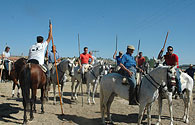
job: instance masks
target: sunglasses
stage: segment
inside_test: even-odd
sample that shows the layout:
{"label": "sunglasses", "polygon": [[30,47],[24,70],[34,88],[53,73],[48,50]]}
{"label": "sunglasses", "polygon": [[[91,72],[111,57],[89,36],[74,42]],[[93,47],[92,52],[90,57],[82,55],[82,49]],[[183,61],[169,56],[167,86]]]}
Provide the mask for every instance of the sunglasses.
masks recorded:
{"label": "sunglasses", "polygon": [[168,49],[168,51],[173,51],[173,49]]}

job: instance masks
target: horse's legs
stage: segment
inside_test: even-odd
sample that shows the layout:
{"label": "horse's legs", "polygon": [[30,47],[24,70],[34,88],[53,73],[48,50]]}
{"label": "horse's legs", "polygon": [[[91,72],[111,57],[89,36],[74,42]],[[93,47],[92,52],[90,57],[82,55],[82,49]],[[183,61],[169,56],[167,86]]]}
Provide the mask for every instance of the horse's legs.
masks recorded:
{"label": "horse's legs", "polygon": [[63,105],[63,88],[65,84],[64,80],[61,85],[61,101]]}
{"label": "horse's legs", "polygon": [[14,97],[14,93],[16,84],[13,82],[12,93],[12,99]]}
{"label": "horse's legs", "polygon": [[27,117],[26,113],[27,101],[25,98],[25,96],[24,91],[26,90],[22,90],[23,101],[24,113],[23,120],[23,124],[26,124],[27,122]]}
{"label": "horse's legs", "polygon": [[94,99],[96,91],[97,85],[98,84],[97,79],[94,84],[93,82],[93,88],[92,99],[92,103],[95,104],[95,99]]}
{"label": "horse's legs", "polygon": [[161,120],[162,106],[162,99],[160,94],[158,100],[159,111],[158,120],[156,124],[156,125],[160,125]]}
{"label": "horse's legs", "polygon": [[34,99],[36,95],[34,95],[35,93],[35,89],[31,89],[31,93],[30,106],[30,121],[32,121],[34,117],[33,114],[33,104],[35,109],[35,104]]}
{"label": "horse's legs", "polygon": [[172,92],[168,92],[167,95],[168,102],[169,106],[170,118],[170,125],[173,125],[173,118],[172,105]]}
{"label": "horse's legs", "polygon": [[114,99],[115,94],[113,93],[112,93],[109,98],[107,104],[107,117],[110,122],[113,123],[113,122],[110,115],[110,108],[112,103]]}
{"label": "horse's legs", "polygon": [[190,103],[190,99],[192,95],[191,96],[192,93],[188,91],[186,91],[187,98],[185,98],[183,99],[184,103],[184,114],[183,119],[185,123],[189,123],[189,115]]}
{"label": "horse's legs", "polygon": [[71,88],[71,100],[73,100],[73,92],[75,79],[72,77],[71,80],[72,83]]}
{"label": "horse's legs", "polygon": [[80,84],[83,84],[81,82],[77,81],[77,83],[75,87],[75,93],[74,97],[75,95],[75,100],[77,100],[77,89]]}
{"label": "horse's legs", "polygon": [[147,115],[148,125],[151,125],[151,113],[150,115],[152,103],[149,103],[147,106]]}
{"label": "horse's legs", "polygon": [[56,95],[55,91],[56,87],[56,83],[53,83],[53,99],[54,97],[53,103],[55,106],[56,102]]}
{"label": "horse's legs", "polygon": [[87,98],[88,104],[92,103],[90,101],[90,94],[91,86],[91,82],[90,84],[87,80],[87,91],[88,95]]}
{"label": "horse's legs", "polygon": [[146,106],[146,102],[142,102],[144,103],[140,103],[139,110],[138,121],[138,125],[141,125],[141,123],[143,116],[144,110]]}
{"label": "horse's legs", "polygon": [[41,88],[41,111],[42,115],[44,112],[44,108],[43,104],[44,98],[44,90],[45,92],[44,88]]}

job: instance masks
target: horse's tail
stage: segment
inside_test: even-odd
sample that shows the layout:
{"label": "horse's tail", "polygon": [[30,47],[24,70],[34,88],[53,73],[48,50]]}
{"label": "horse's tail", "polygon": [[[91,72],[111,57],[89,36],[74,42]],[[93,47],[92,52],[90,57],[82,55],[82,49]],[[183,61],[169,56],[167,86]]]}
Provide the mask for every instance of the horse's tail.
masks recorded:
{"label": "horse's tail", "polygon": [[30,92],[31,78],[30,68],[30,64],[31,63],[27,64],[23,71],[23,75],[22,73],[23,77],[22,75],[24,83],[23,84],[23,101],[25,102],[22,102],[26,104],[26,107],[29,111],[30,107]]}

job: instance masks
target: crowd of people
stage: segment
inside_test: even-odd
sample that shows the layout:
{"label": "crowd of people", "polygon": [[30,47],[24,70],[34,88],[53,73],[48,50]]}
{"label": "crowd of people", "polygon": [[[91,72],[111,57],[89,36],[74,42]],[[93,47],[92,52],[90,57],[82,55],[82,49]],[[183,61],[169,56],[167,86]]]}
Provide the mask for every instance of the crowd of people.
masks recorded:
{"label": "crowd of people", "polygon": [[[135,58],[133,55],[135,49],[133,45],[129,45],[128,44],[126,53],[124,55],[121,50],[118,56],[116,56],[117,52],[116,50],[112,58],[116,60],[116,66],[115,70],[116,72],[120,70],[121,68],[124,72],[124,74],[128,79],[130,86],[130,90],[129,97],[132,97],[135,93],[136,81],[136,72],[143,73],[144,71],[144,66],[146,62],[142,52],[139,52],[137,56]],[[55,54],[56,61],[58,64],[61,60],[59,53],[56,49],[56,46],[53,46],[51,51],[46,53],[47,58],[44,62],[46,49],[48,45],[52,38],[52,24],[50,24],[50,28],[48,37],[45,42],[43,36],[37,36],[37,43],[31,46],[30,50],[29,48],[28,63],[30,63],[39,64],[44,66],[47,70],[46,72],[48,80],[50,76],[50,70],[52,66],[54,66],[55,61],[54,56],[54,52]],[[177,66],[176,78],[177,86],[177,91],[181,98],[183,98],[183,95],[181,89],[180,75],[179,66],[179,59],[177,55],[173,53],[173,47],[168,45],[166,55],[163,55],[164,49],[161,49],[160,54],[159,52],[158,59],[161,60],[165,60],[164,64],[170,66]],[[93,65],[95,62],[96,58],[97,57],[93,56],[93,52],[91,50],[88,54],[88,47],[84,47],[84,51],[80,56],[78,60],[78,64],[80,67],[81,72],[83,81],[84,81],[85,68],[89,64]],[[8,72],[10,69],[9,63],[11,59],[10,52],[10,47],[6,46],[5,51],[3,51],[2,56],[3,63],[5,67],[6,74],[8,75]],[[189,68],[189,69],[186,70],[186,74],[187,73],[193,78],[195,70],[192,66],[191,64]],[[133,99],[131,98],[130,103]]]}

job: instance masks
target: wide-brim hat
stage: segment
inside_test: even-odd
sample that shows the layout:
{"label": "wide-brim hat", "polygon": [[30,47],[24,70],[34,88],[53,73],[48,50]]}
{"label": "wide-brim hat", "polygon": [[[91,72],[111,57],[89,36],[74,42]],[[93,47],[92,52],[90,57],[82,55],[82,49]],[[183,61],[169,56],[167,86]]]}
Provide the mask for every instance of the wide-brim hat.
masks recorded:
{"label": "wide-brim hat", "polygon": [[133,45],[129,45],[128,44],[127,49],[135,50],[135,47]]}

